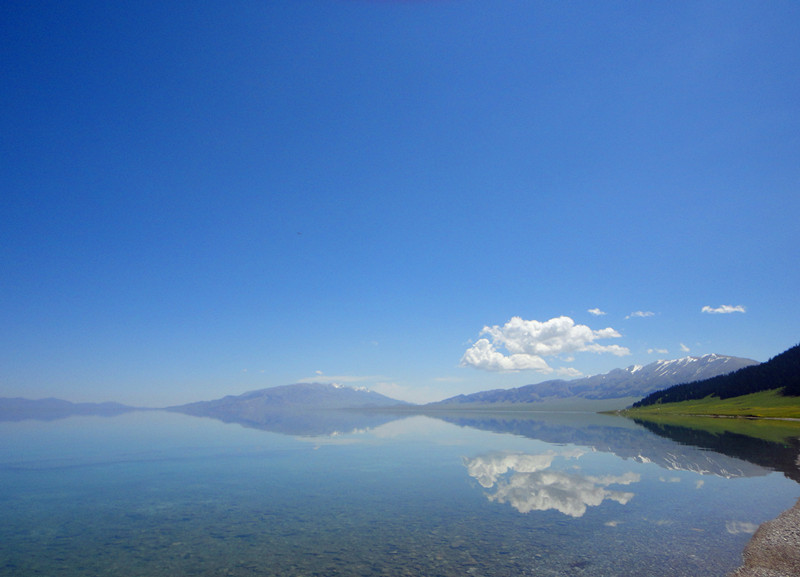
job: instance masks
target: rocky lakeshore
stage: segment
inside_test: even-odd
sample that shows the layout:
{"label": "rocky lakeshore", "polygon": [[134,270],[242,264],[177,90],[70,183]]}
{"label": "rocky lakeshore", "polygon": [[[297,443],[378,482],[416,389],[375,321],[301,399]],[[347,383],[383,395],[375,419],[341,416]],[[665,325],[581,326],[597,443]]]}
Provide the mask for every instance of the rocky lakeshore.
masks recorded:
{"label": "rocky lakeshore", "polygon": [[762,524],[746,547],[743,554],[744,562],[742,566],[730,575],[730,577],[795,577],[800,574],[800,500],[794,507],[784,512],[775,519]]}

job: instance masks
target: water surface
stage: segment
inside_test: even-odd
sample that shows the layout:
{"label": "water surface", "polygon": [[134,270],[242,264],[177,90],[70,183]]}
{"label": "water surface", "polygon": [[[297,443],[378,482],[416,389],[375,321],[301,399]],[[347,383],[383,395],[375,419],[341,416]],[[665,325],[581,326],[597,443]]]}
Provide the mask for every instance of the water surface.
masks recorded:
{"label": "water surface", "polygon": [[[363,416],[352,416],[358,429],[349,430],[339,414],[335,421],[340,430],[319,434],[321,419],[304,419],[315,427],[288,426],[284,417],[277,432],[165,412],[135,412],[113,417],[75,417],[50,422],[30,421],[0,423],[0,575],[120,575],[328,576],[332,575],[635,576],[725,576],[741,563],[741,552],[757,526],[795,504],[800,492],[785,455],[753,461],[718,446],[712,450],[620,418],[586,414],[517,416],[493,415],[384,416],[365,428]],[[780,449],[796,455],[796,447],[789,441]]]}

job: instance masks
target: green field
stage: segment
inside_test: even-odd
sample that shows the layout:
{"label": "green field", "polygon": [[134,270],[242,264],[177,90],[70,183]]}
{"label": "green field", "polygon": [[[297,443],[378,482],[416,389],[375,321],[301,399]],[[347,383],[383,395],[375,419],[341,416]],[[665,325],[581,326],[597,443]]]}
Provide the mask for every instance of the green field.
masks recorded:
{"label": "green field", "polygon": [[703,399],[671,403],[656,404],[634,409],[627,409],[621,413],[631,417],[644,417],[661,415],[686,416],[704,416],[756,418],[763,418],[800,419],[800,397],[783,396],[779,394],[778,390],[770,390],[722,400],[712,395]]}

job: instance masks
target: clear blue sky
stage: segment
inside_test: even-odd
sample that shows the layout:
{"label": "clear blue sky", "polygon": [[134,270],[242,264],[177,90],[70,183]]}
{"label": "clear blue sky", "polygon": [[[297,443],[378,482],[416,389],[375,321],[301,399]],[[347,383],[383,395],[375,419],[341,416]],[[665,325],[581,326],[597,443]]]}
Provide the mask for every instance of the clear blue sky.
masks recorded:
{"label": "clear blue sky", "polygon": [[279,2],[6,2],[2,13],[0,64],[0,396],[57,397],[75,401],[113,400],[151,406],[192,401],[306,380],[354,383],[412,402],[606,371],[613,368],[711,352],[765,360],[800,342],[800,2],[645,2],[299,1]]}

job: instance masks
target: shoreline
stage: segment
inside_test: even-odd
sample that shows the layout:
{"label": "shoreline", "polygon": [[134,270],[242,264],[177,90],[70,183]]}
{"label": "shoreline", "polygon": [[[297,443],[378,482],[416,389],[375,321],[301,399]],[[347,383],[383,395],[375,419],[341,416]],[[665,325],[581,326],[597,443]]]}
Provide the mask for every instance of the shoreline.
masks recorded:
{"label": "shoreline", "polygon": [[625,417],[634,418],[647,418],[648,416],[669,417],[678,417],[682,418],[691,417],[725,419],[734,419],[758,421],[779,421],[800,422],[800,418],[794,417],[767,416],[751,415],[736,415],[708,413],[684,413],[670,412],[648,411],[640,411],[624,409],[616,411],[606,412],[606,414],[613,414]]}
{"label": "shoreline", "polygon": [[743,551],[743,564],[728,577],[795,577],[800,574],[800,499],[795,505],[774,519],[761,524]]}

